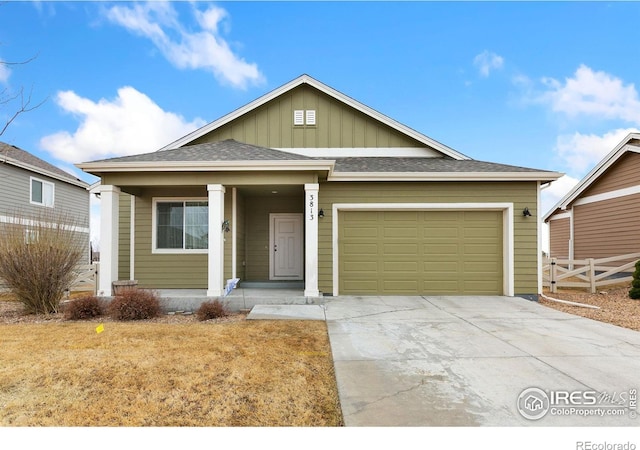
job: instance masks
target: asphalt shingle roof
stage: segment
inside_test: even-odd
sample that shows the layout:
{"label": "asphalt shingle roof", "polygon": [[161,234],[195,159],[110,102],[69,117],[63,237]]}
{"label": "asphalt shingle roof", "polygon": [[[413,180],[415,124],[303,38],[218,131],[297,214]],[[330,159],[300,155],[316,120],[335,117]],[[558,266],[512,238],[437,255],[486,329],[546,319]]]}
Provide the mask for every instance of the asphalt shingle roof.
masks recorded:
{"label": "asphalt shingle roof", "polygon": [[502,172],[541,172],[536,169],[472,160],[457,160],[447,157],[438,158],[426,157],[342,157],[335,158],[327,157],[308,157],[287,152],[238,142],[232,139],[222,141],[185,146],[175,149],[157,151],[144,154],[113,158],[96,162],[114,162],[118,163],[137,162],[205,162],[228,161],[296,161],[335,160],[334,172],[359,172],[363,173],[372,172],[409,172],[458,173],[485,172],[489,173]]}
{"label": "asphalt shingle roof", "polygon": [[297,155],[268,148],[243,143],[230,139],[222,141],[186,146],[175,149],[157,151],[149,153],[137,155],[113,158],[95,162],[160,162],[183,161],[200,161],[204,162],[221,161],[228,161],[293,160],[312,160],[312,158]]}
{"label": "asphalt shingle roof", "polygon": [[24,150],[12,145],[0,141],[0,162],[5,162],[7,157],[16,161],[50,173],[61,179],[76,183],[80,180],[79,179],[59,168],[43,160]]}
{"label": "asphalt shingle roof", "polygon": [[448,158],[430,158],[408,157],[404,158],[386,157],[350,157],[346,158],[336,158],[335,172],[414,172],[455,173],[478,172],[503,172],[507,173],[518,172],[538,172],[540,170],[474,160],[456,160]]}

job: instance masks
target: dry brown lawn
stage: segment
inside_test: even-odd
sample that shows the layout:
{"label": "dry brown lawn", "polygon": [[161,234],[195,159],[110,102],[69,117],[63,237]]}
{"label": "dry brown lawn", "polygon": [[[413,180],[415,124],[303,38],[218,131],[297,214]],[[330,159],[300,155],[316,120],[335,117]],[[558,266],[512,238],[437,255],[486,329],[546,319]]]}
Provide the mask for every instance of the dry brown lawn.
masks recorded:
{"label": "dry brown lawn", "polygon": [[598,309],[594,309],[568,305],[547,300],[541,297],[540,304],[569,313],[630,329],[640,331],[640,300],[629,299],[628,293],[631,287],[629,283],[604,289],[594,295],[583,290],[567,289],[560,290],[556,293],[544,292],[548,297],[601,307]]}
{"label": "dry brown lawn", "polygon": [[104,331],[98,334],[96,330],[101,321],[64,321],[61,315],[26,317],[10,302],[0,300],[0,426],[78,427],[129,426],[189,427],[280,426],[331,427],[343,425],[325,322],[299,321],[246,321],[243,316],[235,316],[227,320],[199,322],[193,317],[170,316],[145,322],[116,322],[103,319]]}

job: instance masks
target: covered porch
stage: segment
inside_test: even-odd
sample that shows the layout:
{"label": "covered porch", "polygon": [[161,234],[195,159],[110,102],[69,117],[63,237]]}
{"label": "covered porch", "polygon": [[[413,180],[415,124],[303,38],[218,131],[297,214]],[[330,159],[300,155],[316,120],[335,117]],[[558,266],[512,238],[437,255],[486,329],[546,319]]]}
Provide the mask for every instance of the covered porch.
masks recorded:
{"label": "covered porch", "polygon": [[[261,299],[263,303],[277,302],[281,304],[291,302],[305,304],[321,297],[318,287],[318,185],[316,175],[288,174],[284,183],[281,176],[266,184],[263,175],[248,183],[248,176],[236,177],[227,184],[209,183],[202,185],[154,185],[137,176],[135,185],[130,178],[119,184],[104,184],[100,186],[101,223],[101,273],[98,290],[100,296],[112,296],[112,282],[120,280],[138,280],[138,286],[159,291],[168,304],[201,302],[208,298],[223,298],[228,279],[240,279],[239,286],[225,299],[236,309],[249,308]],[[164,238],[164,228],[176,228],[171,222],[175,215],[199,210],[200,222],[194,225],[189,217],[181,218],[179,248],[161,248],[164,242],[173,241]],[[295,281],[297,288],[279,289],[276,283]],[[268,283],[260,288],[252,287],[251,282]],[[183,231],[190,226],[194,233]]]}

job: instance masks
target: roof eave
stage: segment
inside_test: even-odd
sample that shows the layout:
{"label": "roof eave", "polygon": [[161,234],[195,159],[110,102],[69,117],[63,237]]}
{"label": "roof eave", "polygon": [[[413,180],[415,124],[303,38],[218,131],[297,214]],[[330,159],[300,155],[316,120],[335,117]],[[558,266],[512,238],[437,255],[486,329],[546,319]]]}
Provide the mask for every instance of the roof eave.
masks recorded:
{"label": "roof eave", "polygon": [[66,178],[59,175],[53,172],[41,168],[15,159],[7,156],[3,156],[3,162],[29,171],[34,173],[54,179],[73,185],[86,189],[89,187],[89,184],[81,180],[77,179]]}
{"label": "roof eave", "polygon": [[259,161],[214,161],[210,162],[194,161],[132,162],[93,162],[77,164],[76,166],[85,172],[94,173],[119,172],[194,172],[217,171],[293,171],[300,170],[331,171],[336,163],[332,160],[322,160],[302,161],[263,160]]}
{"label": "roof eave", "polygon": [[305,83],[373,118],[437,150],[445,155],[457,160],[467,160],[471,158],[414,130],[336,90],[307,75],[303,75],[224,116],[161,148],[160,151],[179,148],[208,133],[222,126],[285,93]]}
{"label": "roof eave", "polygon": [[328,179],[328,181],[530,181],[549,182],[554,181],[564,175],[561,173],[543,171],[545,172],[333,172]]}
{"label": "roof eave", "polygon": [[630,133],[584,177],[559,201],[542,217],[544,223],[554,214],[559,210],[566,210],[571,203],[575,200],[612,165],[625,153],[629,151],[640,153],[640,149],[635,146],[628,145],[628,142],[633,139],[640,139],[640,133]]}

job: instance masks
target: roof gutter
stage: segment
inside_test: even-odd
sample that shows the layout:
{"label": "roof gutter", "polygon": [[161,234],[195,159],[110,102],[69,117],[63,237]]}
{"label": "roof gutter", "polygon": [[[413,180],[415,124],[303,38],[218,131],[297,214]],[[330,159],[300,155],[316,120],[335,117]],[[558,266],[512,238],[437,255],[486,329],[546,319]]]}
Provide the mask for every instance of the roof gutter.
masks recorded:
{"label": "roof gutter", "polygon": [[201,162],[187,161],[137,162],[93,162],[76,164],[77,167],[86,172],[92,173],[119,172],[165,172],[169,171],[180,172],[233,171],[296,171],[303,170],[332,171],[335,164],[334,160],[293,161],[269,160],[267,161],[217,161]]}
{"label": "roof gutter", "polygon": [[552,182],[564,175],[557,172],[539,172],[534,172],[334,172],[328,177],[328,181],[533,181]]}

